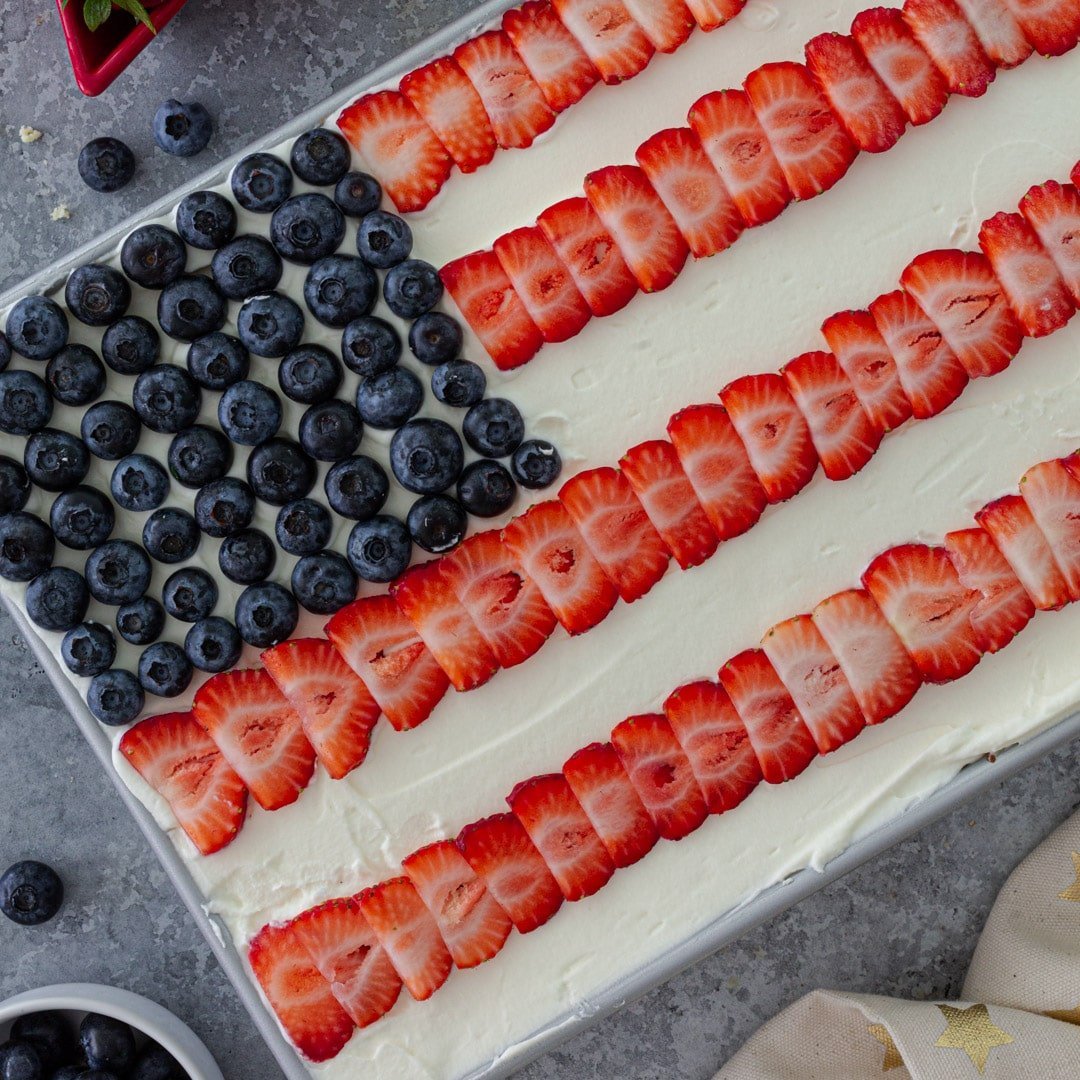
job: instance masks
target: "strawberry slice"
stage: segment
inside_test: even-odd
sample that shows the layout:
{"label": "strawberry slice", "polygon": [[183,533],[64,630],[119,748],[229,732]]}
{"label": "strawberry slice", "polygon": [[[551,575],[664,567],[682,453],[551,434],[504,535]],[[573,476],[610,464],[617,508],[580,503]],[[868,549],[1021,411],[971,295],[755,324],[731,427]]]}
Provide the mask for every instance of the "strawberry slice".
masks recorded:
{"label": "strawberry slice", "polygon": [[1030,189],[1020,201],[1020,210],[1035,231],[1044,248],[1054,262],[1075,304],[1080,306],[1080,192],[1072,183],[1060,184],[1052,180]]}
{"label": "strawberry slice", "polygon": [[756,226],[776,218],[791,200],[792,194],[780,165],[745,93],[740,90],[723,90],[707,94],[696,101],[689,111],[688,120],[710,161],[730,194],[747,226]]}
{"label": "strawberry slice", "polygon": [[644,806],[654,822],[660,836],[669,840],[678,840],[699,828],[709,814],[705,797],[694,776],[689,759],[680,746],[665,716],[661,714],[646,714],[629,717],[612,729],[611,742]]}
{"label": "strawberry slice", "polygon": [[519,664],[537,652],[554,630],[557,621],[535,582],[525,574],[509,546],[503,543],[499,530],[489,530],[470,537],[455,551],[441,560],[442,573],[490,648],[500,666],[506,668]]}
{"label": "strawberry slice", "polygon": [[561,261],[541,230],[536,227],[522,227],[500,237],[492,245],[496,255],[531,318],[546,342],[562,342],[578,334],[593,315],[574,282],[572,276]]}
{"label": "strawberry slice", "polygon": [[702,680],[679,687],[665,700],[663,708],[671,729],[688,759],[695,778],[705,797],[709,813],[720,814],[740,804],[762,780],[761,769],[743,723],[723,688],[718,683]]}
{"label": "strawberry slice", "polygon": [[779,163],[792,193],[796,199],[809,199],[832,187],[846,172],[858,153],[858,148],[848,136],[810,73],[803,65],[792,62],[764,64],[745,78],[745,89],[755,113]]}
{"label": "strawberry slice", "polygon": [[670,53],[676,51],[689,37],[695,25],[692,15],[683,0],[623,0],[632,18],[640,26],[657,52]]}
{"label": "strawberry slice", "polygon": [[845,311],[830,316],[822,326],[822,333],[838,363],[849,378],[859,400],[872,423],[883,432],[893,430],[912,416],[912,408],[901,384],[895,362],[870,313],[866,311]]}
{"label": "strawberry slice", "polygon": [[701,564],[714,553],[719,542],[716,532],[697,498],[693,487],[684,472],[674,446],[666,440],[652,440],[631,448],[620,460],[620,468],[665,544],[683,569]]}
{"label": "strawberry slice", "polygon": [[760,649],[751,649],[738,654],[726,663],[719,672],[720,681],[745,726],[766,783],[777,784],[789,780],[803,771],[817,754],[816,744],[790,695],[766,656]]}
{"label": "strawberry slice", "polygon": [[550,128],[555,120],[555,114],[548,105],[541,90],[516,52],[509,38],[500,30],[490,30],[469,39],[454,50],[453,56],[475,88],[482,102],[498,144],[505,148],[525,148],[531,145],[537,136]]}
{"label": "strawberry slice", "polygon": [[350,1039],[355,1029],[354,1022],[335,998],[328,983],[311,959],[292,923],[266,925],[257,933],[248,946],[248,960],[267,1000],[292,1043],[311,1062],[322,1062],[335,1057]]}
{"label": "strawberry slice", "polygon": [[543,336],[531,318],[494,252],[478,251],[451,261],[440,270],[441,279],[462,314],[498,368],[506,370],[522,365],[534,356],[543,343]]}
{"label": "strawberry slice", "polygon": [[1026,60],[1033,53],[1033,47],[1027,39],[1005,0],[957,0],[958,7],[972,27],[979,41],[991,62],[1000,68],[1012,68]]}
{"label": "strawberry slice", "polygon": [[689,249],[677,225],[640,168],[628,165],[605,167],[586,176],[584,184],[585,195],[615,242],[642,290],[652,292],[663,290],[675,280],[685,263]]}
{"label": "strawberry slice", "polygon": [[824,33],[810,40],[805,47],[806,64],[821,87],[848,134],[861,150],[876,153],[890,149],[903,134],[907,123],[906,113],[875,72],[857,43],[851,37],[835,33]]}
{"label": "strawberry slice", "polygon": [[982,47],[974,31],[953,0],[905,0],[903,16],[913,33],[944,77],[950,92],[971,97],[978,97],[985,93],[996,74],[994,66]]}
{"label": "strawberry slice", "polygon": [[615,585],[624,602],[631,603],[645,595],[666,572],[670,553],[627,480],[617,469],[602,467],[580,473],[565,483],[559,493],[559,498],[604,572]]}
{"label": "strawberry slice", "polygon": [[361,912],[411,996],[418,1001],[426,1000],[445,982],[452,968],[452,958],[439,932],[435,921],[410,880],[403,876],[385,881],[361,893],[357,898]]}
{"label": "strawberry slice", "polygon": [[491,958],[501,950],[512,927],[510,919],[472,869],[453,841],[443,840],[426,846],[406,857],[401,864],[434,919],[457,968],[462,969],[476,966]]}
{"label": "strawberry slice", "polygon": [[376,177],[399,211],[406,212],[421,210],[428,205],[449,177],[452,159],[437,137],[407,98],[397,91],[387,90],[364,96],[343,110],[337,120],[337,125],[359,155],[367,170]]}
{"label": "strawberry slice", "polygon": [[1044,336],[1064,327],[1075,312],[1073,300],[1053,261],[1032,227],[1021,214],[1000,212],[982,223],[979,235],[979,243],[1013,311],[1029,336]]}
{"label": "strawberry slice", "polygon": [[970,672],[980,660],[981,648],[970,618],[980,595],[962,583],[944,548],[911,543],[897,546],[878,555],[862,574],[862,582],[909,652],[926,681],[936,683],[952,681]]}
{"label": "strawberry slice", "polygon": [[337,612],[325,627],[328,638],[367,687],[394,728],[400,731],[415,727],[428,717],[449,686],[447,676],[392,598],[386,594],[361,598]]}
{"label": "strawberry slice", "polygon": [[901,11],[895,8],[874,7],[859,13],[852,22],[851,33],[880,79],[904,110],[910,123],[917,126],[929,122],[941,112],[948,98],[948,88],[944,78],[904,21]]}
{"label": "strawberry slice", "polygon": [[340,779],[363,761],[367,753],[373,728],[380,714],[380,708],[364,684],[328,640],[321,639],[291,639],[263,652],[260,658],[279,689],[299,715],[304,732],[319,760],[332,778]]}
{"label": "strawberry slice", "polygon": [[464,827],[458,837],[457,844],[465,858],[520,933],[529,933],[548,921],[563,903],[563,895],[558,884],[520,822],[510,812],[491,816]]}
{"label": "strawberry slice", "polygon": [[195,718],[216,744],[224,757],[244,782],[258,804],[266,810],[275,810],[295,802],[314,772],[315,754],[304,733],[300,717],[264,670],[235,670],[212,676],[195,694],[192,707]]}
{"label": "strawberry slice", "polygon": [[988,533],[1039,610],[1055,610],[1067,604],[1071,598],[1068,586],[1057,565],[1052,551],[1025,500],[1020,495],[1006,495],[986,505],[975,514],[976,521]]}
{"label": "strawberry slice", "polygon": [[655,844],[659,836],[656,826],[630,779],[617,753],[610,743],[592,743],[574,753],[563,765],[563,775],[617,868],[629,866],[641,859]]}
{"label": "strawberry slice", "polygon": [[785,501],[806,486],[816,471],[818,460],[808,426],[780,375],[771,373],[740,377],[727,385],[719,395],[742,442],[770,503]]}
{"label": "strawberry slice", "polygon": [[562,503],[553,500],[534,505],[524,514],[511,521],[503,530],[502,538],[530,580],[534,583],[562,626],[571,634],[584,633],[603,620],[618,600],[618,591],[590,550]]}
{"label": "strawberry slice", "polygon": [[1080,600],[1080,478],[1075,477],[1061,460],[1051,460],[1037,464],[1027,471],[1021,479],[1020,492],[1047,542],[1069,590],[1071,600]]}
{"label": "strawberry slice", "polygon": [[521,7],[508,9],[503,16],[502,28],[554,112],[558,113],[580,100],[600,79],[597,69],[559,19],[548,0],[528,0]]}
{"label": "strawberry slice", "polygon": [[567,901],[576,901],[595,893],[608,882],[616,869],[611,857],[562,774],[557,773],[532,778],[517,785],[508,797],[507,801],[515,817],[519,820],[554,877]]}
{"label": "strawberry slice", "polygon": [[992,653],[1004,648],[1029,622],[1035,611],[1032,601],[987,532],[977,527],[948,533],[944,539],[945,547],[963,585],[978,592],[980,597],[971,614],[971,621],[983,651]]}
{"label": "strawberry slice", "polygon": [[324,979],[329,983],[332,994],[357,1026],[363,1028],[373,1023],[390,1010],[399,997],[402,981],[362,913],[356,897],[329,900],[301,914],[291,924],[293,932]]}
{"label": "strawberry slice", "polygon": [[829,479],[839,481],[850,477],[864,467],[878,449],[883,433],[882,429],[873,423],[861,404],[852,383],[831,353],[812,352],[801,355],[784,366],[782,374],[793,399],[807,422],[814,448]]}
{"label": "strawberry slice", "polygon": [[877,298],[870,306],[870,312],[893,357],[900,382],[917,419],[929,418],[941,412],[959,396],[968,382],[968,374],[939,331],[916,302],[905,292],[897,290]]}
{"label": "strawberry slice", "polygon": [[1075,0],[1005,0],[1006,5],[1015,17],[1024,35],[1041,55],[1048,56],[1062,55],[1072,49],[1080,38],[1080,7]]}
{"label": "strawberry slice", "polygon": [[401,80],[400,89],[437,137],[463,173],[470,173],[491,161],[496,151],[496,139],[483,104],[474,87],[452,57],[441,57],[407,74]]}
{"label": "strawberry slice", "polygon": [[654,47],[639,25],[634,21],[622,0],[551,0],[562,23],[583,49],[606,83],[616,83],[633,77],[646,67],[654,54]]}
{"label": "strawberry slice", "polygon": [[698,26],[703,30],[708,32],[718,28],[740,13],[747,0],[686,0],[686,4]]}
{"label": "strawberry slice", "polygon": [[813,610],[812,620],[838,661],[868,725],[877,724],[899,712],[912,698],[922,682],[918,669],[870,594],[863,590],[847,590],[824,600]]}
{"label": "strawberry slice", "polygon": [[668,434],[698,500],[720,539],[725,540],[744,533],[756,523],[768,502],[766,493],[754,470],[746,450],[726,410],[719,404],[691,405],[672,416],[667,427]]}
{"label": "strawberry slice", "polygon": [[127,730],[119,742],[119,751],[145,781],[168,803],[178,823],[202,855],[210,855],[231,843],[244,823],[248,789],[191,713],[175,712],[145,718]]}
{"label": "strawberry slice", "polygon": [[829,753],[853,739],[865,726],[865,719],[839,662],[809,615],[798,615],[773,626],[763,638],[761,647],[794,702],[821,754]]}
{"label": "strawberry slice", "polygon": [[697,135],[689,128],[670,128],[658,132],[643,143],[636,152],[637,162],[674,220],[694,256],[698,258],[707,257],[727,248],[737,239],[745,224],[741,214],[702,147]]}

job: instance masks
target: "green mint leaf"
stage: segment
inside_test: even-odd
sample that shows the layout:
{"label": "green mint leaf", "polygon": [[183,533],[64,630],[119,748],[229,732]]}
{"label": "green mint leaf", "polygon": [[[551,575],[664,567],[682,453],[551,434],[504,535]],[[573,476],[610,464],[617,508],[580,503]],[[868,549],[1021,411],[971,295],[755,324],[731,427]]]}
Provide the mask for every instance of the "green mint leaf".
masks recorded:
{"label": "green mint leaf", "polygon": [[148,13],[140,0],[111,0],[114,6],[130,14],[139,22],[146,26],[152,33],[156,35],[157,30],[150,18]]}
{"label": "green mint leaf", "polygon": [[83,15],[85,23],[90,31],[96,31],[108,18],[112,10],[112,0],[84,0]]}

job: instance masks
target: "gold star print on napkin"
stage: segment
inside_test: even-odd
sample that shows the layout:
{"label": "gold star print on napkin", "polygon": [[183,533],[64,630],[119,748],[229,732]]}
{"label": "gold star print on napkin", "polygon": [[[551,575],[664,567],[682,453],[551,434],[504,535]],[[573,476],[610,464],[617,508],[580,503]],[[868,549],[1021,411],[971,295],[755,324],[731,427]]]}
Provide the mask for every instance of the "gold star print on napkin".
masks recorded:
{"label": "gold star print on napkin", "polygon": [[993,1023],[985,1004],[975,1004],[965,1009],[942,1004],[936,1005],[947,1021],[947,1027],[935,1043],[937,1047],[963,1050],[980,1074],[984,1074],[990,1051],[997,1047],[1013,1043],[1013,1037]]}
{"label": "gold star print on napkin", "polygon": [[898,1050],[888,1029],[883,1024],[870,1024],[866,1026],[870,1035],[884,1047],[884,1056],[882,1066],[882,1072],[887,1072],[904,1066],[903,1059]]}
{"label": "gold star print on napkin", "polygon": [[1061,1010],[1045,1010],[1042,1015],[1052,1019],[1075,1025],[1080,1026],[1080,1002],[1074,1009]]}
{"label": "gold star print on napkin", "polygon": [[1076,878],[1075,882],[1059,894],[1059,899],[1076,902],[1080,903],[1080,853],[1072,852],[1071,855],[1074,873]]}

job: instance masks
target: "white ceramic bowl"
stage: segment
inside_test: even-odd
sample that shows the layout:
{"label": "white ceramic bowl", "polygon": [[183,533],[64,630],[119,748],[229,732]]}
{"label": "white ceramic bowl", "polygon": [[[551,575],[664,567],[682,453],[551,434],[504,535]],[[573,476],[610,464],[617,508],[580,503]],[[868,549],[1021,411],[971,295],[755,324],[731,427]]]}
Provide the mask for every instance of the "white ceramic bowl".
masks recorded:
{"label": "white ceramic bowl", "polygon": [[125,990],[98,984],[73,984],[49,986],[24,992],[0,1002],[0,1042],[7,1040],[11,1024],[21,1015],[46,1010],[56,1010],[70,1015],[74,1029],[86,1013],[93,1012],[109,1016],[126,1023],[162,1046],[175,1058],[191,1080],[224,1080],[223,1075],[207,1049],[191,1029],[166,1009],[149,999]]}

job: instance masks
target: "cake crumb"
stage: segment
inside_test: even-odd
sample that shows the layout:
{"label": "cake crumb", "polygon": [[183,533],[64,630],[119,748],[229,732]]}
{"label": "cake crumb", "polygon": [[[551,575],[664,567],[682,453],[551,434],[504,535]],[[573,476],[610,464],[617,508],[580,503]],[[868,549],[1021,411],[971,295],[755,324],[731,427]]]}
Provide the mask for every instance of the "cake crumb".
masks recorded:
{"label": "cake crumb", "polygon": [[19,129],[19,137],[21,142],[25,144],[30,144],[35,142],[42,138],[43,132],[28,125],[22,125]]}
{"label": "cake crumb", "polygon": [[52,221],[70,220],[71,216],[70,210],[66,204],[61,203],[52,209],[50,216]]}

